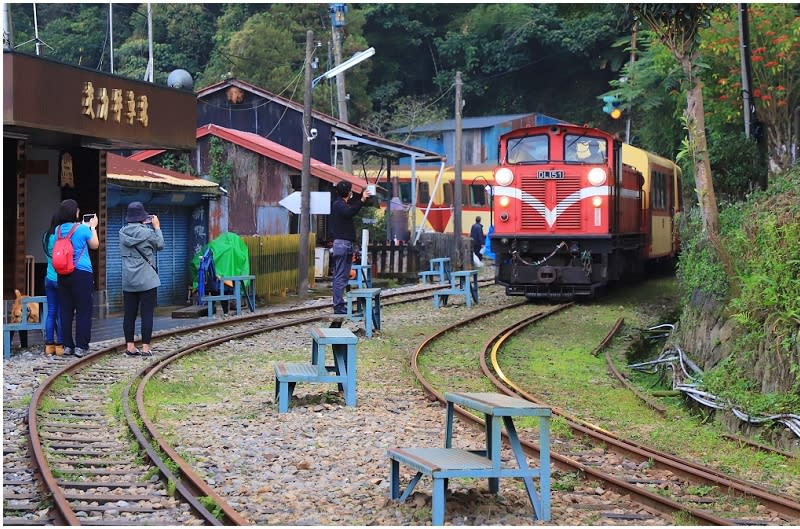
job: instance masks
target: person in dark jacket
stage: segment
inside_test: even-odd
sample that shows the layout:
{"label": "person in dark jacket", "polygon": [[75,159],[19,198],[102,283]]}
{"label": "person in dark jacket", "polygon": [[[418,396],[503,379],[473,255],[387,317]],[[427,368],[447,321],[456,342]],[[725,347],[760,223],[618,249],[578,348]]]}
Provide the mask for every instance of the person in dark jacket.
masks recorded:
{"label": "person in dark jacket", "polygon": [[473,252],[477,259],[481,259],[480,251],[484,244],[485,240],[484,238],[483,227],[481,223],[481,217],[477,216],[475,222],[471,228],[470,236],[472,240],[472,246]]}
{"label": "person in dark jacket", "polygon": [[332,205],[329,228],[330,234],[333,239],[332,258],[333,265],[332,280],[332,293],[334,314],[347,314],[344,297],[345,290],[350,276],[353,254],[353,246],[356,236],[353,219],[361,209],[368,197],[365,191],[359,198],[355,198],[352,192],[352,186],[349,182],[341,181],[335,187],[336,197]]}
{"label": "person in dark jacket", "polygon": [[[151,355],[150,342],[152,335],[154,310],[157,302],[157,289],[160,285],[160,279],[158,275],[156,253],[164,248],[164,241],[158,217],[147,213],[141,202],[133,202],[128,205],[125,225],[119,231],[121,259],[122,263],[123,317],[123,329],[127,346],[126,355]],[[142,348],[141,352],[134,346],[135,322],[141,309],[141,326]]]}

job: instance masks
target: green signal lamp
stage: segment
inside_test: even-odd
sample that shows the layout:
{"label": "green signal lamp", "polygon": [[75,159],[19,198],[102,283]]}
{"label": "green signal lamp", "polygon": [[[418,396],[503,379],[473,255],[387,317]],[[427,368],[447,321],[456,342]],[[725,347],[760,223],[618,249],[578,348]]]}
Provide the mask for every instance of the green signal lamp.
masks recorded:
{"label": "green signal lamp", "polygon": [[622,111],[619,107],[621,103],[620,99],[616,96],[604,96],[603,100],[605,104],[603,107],[603,111],[608,114],[609,114],[612,119],[618,119],[622,116]]}

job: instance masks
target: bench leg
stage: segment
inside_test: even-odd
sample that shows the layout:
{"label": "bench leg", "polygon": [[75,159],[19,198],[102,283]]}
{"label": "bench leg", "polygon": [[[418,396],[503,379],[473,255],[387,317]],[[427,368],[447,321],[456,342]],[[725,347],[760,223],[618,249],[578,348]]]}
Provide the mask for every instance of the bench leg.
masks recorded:
{"label": "bench leg", "polygon": [[289,402],[295,386],[295,382],[289,382],[276,379],[276,390],[278,403],[279,413],[284,413],[288,412]]}
{"label": "bench leg", "polygon": [[444,525],[445,511],[445,493],[446,491],[445,480],[441,478],[434,478],[433,481],[432,508],[432,525],[440,526]]}
{"label": "bench leg", "polygon": [[4,331],[3,334],[4,339],[3,340],[3,359],[9,359],[11,355],[11,335],[10,331]]}
{"label": "bench leg", "polygon": [[207,310],[207,317],[211,318],[214,314],[213,309],[213,301],[208,301],[207,304],[208,305]]}

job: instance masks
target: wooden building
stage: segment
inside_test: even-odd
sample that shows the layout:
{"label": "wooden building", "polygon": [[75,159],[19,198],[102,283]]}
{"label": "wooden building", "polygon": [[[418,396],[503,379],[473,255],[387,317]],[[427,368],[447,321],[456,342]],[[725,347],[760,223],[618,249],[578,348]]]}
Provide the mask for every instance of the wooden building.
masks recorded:
{"label": "wooden building", "polygon": [[61,201],[68,198],[76,199],[83,213],[98,213],[100,250],[90,252],[95,274],[95,307],[106,307],[108,222],[107,171],[107,151],[155,148],[190,150],[195,146],[196,96],[191,92],[129,79],[36,56],[4,50],[3,59],[3,293],[5,299],[12,297],[15,287],[29,294],[42,294],[46,262],[40,239]]}

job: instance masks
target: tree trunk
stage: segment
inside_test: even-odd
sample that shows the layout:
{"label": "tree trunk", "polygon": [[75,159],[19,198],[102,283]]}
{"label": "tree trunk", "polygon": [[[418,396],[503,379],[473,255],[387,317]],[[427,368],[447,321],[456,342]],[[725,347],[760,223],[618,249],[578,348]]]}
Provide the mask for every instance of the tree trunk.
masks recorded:
{"label": "tree trunk", "polygon": [[712,178],[705,131],[704,106],[702,92],[702,85],[699,78],[692,75],[692,60],[686,56],[681,62],[688,79],[694,83],[687,92],[687,108],[686,113],[689,144],[694,166],[696,190],[702,215],[704,228],[712,240],[717,239],[719,232],[719,216]]}

